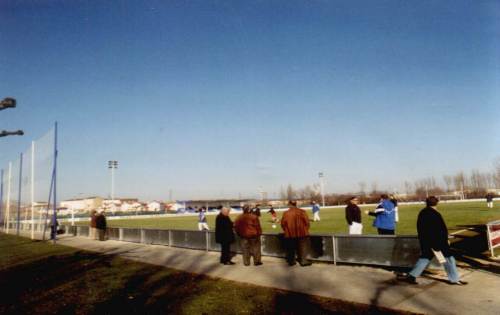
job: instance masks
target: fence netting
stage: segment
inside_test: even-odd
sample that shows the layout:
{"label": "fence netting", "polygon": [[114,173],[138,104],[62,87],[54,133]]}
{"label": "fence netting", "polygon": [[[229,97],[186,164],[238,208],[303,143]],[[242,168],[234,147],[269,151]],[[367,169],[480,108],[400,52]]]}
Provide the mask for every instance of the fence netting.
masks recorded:
{"label": "fence netting", "polygon": [[54,166],[55,129],[54,127],[49,130],[41,137],[34,141],[21,153],[17,154],[12,160],[2,167],[3,173],[3,177],[1,181],[0,197],[1,201],[1,212],[0,214],[4,229],[6,233],[16,233],[19,231],[31,231],[31,236],[44,231],[44,225],[48,221],[53,209],[54,199],[50,198]]}

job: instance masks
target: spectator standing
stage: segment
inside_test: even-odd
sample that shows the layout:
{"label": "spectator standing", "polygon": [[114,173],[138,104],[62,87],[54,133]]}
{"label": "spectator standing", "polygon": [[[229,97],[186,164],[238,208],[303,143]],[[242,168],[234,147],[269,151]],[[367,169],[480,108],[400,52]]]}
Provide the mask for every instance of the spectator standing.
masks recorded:
{"label": "spectator standing", "polygon": [[99,241],[105,241],[106,235],[107,224],[105,214],[103,209],[96,217],[96,228],[98,233],[98,237]]}
{"label": "spectator standing", "polygon": [[235,230],[238,235],[241,239],[240,243],[243,253],[243,261],[245,266],[250,266],[250,258],[253,257],[254,264],[255,266],[262,265],[261,258],[261,242],[260,238],[262,231],[260,224],[259,217],[252,213],[249,206],[243,206],[243,213],[235,220],[234,225]]}
{"label": "spectator standing", "polygon": [[91,210],[90,217],[90,238],[96,240],[97,236],[96,225],[96,210]]}
{"label": "spectator standing", "polygon": [[230,245],[235,241],[233,230],[233,223],[229,216],[230,209],[226,207],[222,207],[220,211],[216,218],[216,225],[215,230],[216,238],[216,242],[221,245],[221,250],[220,263],[226,265],[232,265],[235,263],[231,261]]}
{"label": "spectator standing", "polygon": [[320,221],[320,217],[319,212],[320,214],[320,208],[319,204],[314,201],[312,201],[312,206],[313,220],[314,222],[319,221]]}
{"label": "spectator standing", "polygon": [[206,215],[206,211],[205,207],[201,207],[203,208],[200,208],[198,216],[198,230],[201,231],[205,230],[209,230],[209,227],[207,223]]}
{"label": "spectator standing", "polygon": [[366,211],[365,213],[376,217],[372,225],[377,228],[379,235],[395,235],[395,216],[394,205],[389,199],[388,195],[382,193],[380,203],[374,211],[370,212]]}
{"label": "spectator standing", "polygon": [[349,226],[349,234],[354,235],[358,234],[362,234],[362,227],[363,229],[361,218],[361,211],[358,205],[359,201],[358,197],[354,196],[347,201],[347,206],[345,209],[345,214],[346,220]]}
{"label": "spectator standing", "polygon": [[296,256],[301,266],[308,266],[312,264],[306,259],[307,253],[307,248],[309,244],[309,219],[305,210],[297,208],[297,204],[296,201],[289,201],[290,208],[284,212],[281,222],[281,225],[284,232],[284,239],[287,252],[287,261],[290,266],[296,265]]}
{"label": "spectator standing", "polygon": [[436,208],[439,201],[435,196],[431,196],[426,199],[426,208],[422,209],[418,215],[417,226],[418,236],[421,249],[421,255],[412,271],[409,272],[403,280],[413,284],[417,284],[416,280],[427,267],[434,256],[443,264],[449,280],[449,283],[455,285],[464,285],[468,283],[460,280],[456,265],[455,259],[451,253],[448,238],[448,229],[441,215]]}
{"label": "spectator standing", "polygon": [[487,202],[487,207],[489,208],[493,208],[493,204],[494,196],[492,193],[488,193],[485,197]]}
{"label": "spectator standing", "polygon": [[51,240],[55,240],[56,239],[57,231],[59,224],[56,216],[51,216],[50,223],[50,238]]}

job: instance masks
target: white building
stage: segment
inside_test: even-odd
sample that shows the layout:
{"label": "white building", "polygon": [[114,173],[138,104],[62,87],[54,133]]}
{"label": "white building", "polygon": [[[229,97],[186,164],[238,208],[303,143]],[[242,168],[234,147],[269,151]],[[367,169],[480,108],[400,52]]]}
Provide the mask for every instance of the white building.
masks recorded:
{"label": "white building", "polygon": [[165,209],[165,205],[162,203],[158,201],[152,201],[147,204],[147,210],[150,211],[164,211]]}
{"label": "white building", "polygon": [[73,199],[62,201],[60,203],[60,208],[66,208],[70,211],[79,212],[88,212],[95,209],[102,207],[103,203],[103,199],[99,197],[88,197],[90,198]]}

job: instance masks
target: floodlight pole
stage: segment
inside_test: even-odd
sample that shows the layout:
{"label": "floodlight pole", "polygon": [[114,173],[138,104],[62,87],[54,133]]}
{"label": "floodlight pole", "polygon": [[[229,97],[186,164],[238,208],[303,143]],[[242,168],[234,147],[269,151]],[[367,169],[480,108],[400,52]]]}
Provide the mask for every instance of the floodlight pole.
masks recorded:
{"label": "floodlight pole", "polygon": [[111,199],[114,206],[114,201],[115,197],[114,192],[115,187],[114,178],[115,169],[119,168],[118,167],[118,161],[114,160],[110,160],[109,162],[108,160],[108,167],[111,171]]}
{"label": "floodlight pole", "polygon": [[20,210],[21,206],[22,188],[22,177],[23,157],[23,153],[20,153],[20,157],[19,174],[18,192],[17,209],[17,220],[16,233],[19,237],[20,231]]}
{"label": "floodlight pole", "polygon": [[34,164],[35,156],[35,141],[32,141],[31,152],[31,238],[34,239],[35,228],[34,209],[34,202],[35,204],[34,197],[34,187],[35,167],[35,162]]}
{"label": "floodlight pole", "polygon": [[4,184],[3,179],[4,175],[4,171],[2,168],[0,171],[0,223],[4,224],[4,217],[2,212],[3,210],[3,194]]}
{"label": "floodlight pole", "polygon": [[7,181],[8,179],[7,192],[6,212],[6,233],[9,234],[9,230],[10,224],[9,222],[10,218],[10,209],[11,189],[12,169],[12,162],[9,162],[8,174]]}
{"label": "floodlight pole", "polygon": [[56,244],[57,234],[57,167],[58,145],[58,124],[56,120],[55,124],[54,141],[54,155],[53,176],[53,227],[55,230],[54,234],[53,243]]}
{"label": "floodlight pole", "polygon": [[320,182],[320,186],[322,201],[322,207],[325,207],[325,203],[324,190],[324,174],[323,172],[319,172],[318,174]]}

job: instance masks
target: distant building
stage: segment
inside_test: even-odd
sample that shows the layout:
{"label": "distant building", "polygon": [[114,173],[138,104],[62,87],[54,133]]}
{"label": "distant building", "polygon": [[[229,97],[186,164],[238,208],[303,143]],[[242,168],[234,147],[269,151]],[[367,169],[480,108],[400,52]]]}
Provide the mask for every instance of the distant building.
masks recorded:
{"label": "distant building", "polygon": [[87,197],[89,198],[73,199],[62,201],[60,203],[60,207],[62,208],[66,208],[70,211],[81,212],[88,212],[95,209],[99,208],[103,206],[103,199],[100,197]]}
{"label": "distant building", "polygon": [[164,211],[165,209],[165,205],[162,203],[158,201],[152,201],[147,204],[147,210],[150,211]]}

